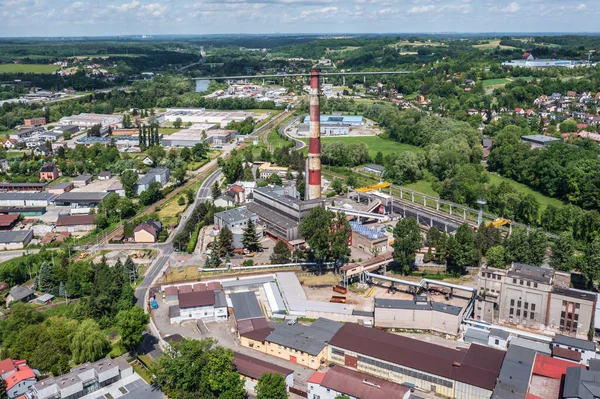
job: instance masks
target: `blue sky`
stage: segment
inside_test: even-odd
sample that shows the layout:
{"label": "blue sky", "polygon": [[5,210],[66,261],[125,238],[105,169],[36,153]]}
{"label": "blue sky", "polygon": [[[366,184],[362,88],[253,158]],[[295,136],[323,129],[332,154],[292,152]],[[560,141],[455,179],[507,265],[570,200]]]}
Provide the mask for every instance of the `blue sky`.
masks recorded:
{"label": "blue sky", "polygon": [[206,34],[229,33],[341,33],[444,32],[598,32],[597,22],[600,15],[600,0],[86,0],[0,0],[0,36],[105,36],[135,34]]}

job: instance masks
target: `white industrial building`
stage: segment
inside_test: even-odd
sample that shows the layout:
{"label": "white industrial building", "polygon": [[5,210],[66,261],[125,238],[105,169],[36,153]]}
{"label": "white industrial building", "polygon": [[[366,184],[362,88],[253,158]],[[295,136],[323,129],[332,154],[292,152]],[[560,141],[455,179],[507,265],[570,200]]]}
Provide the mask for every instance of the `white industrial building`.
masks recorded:
{"label": "white industrial building", "polygon": [[238,111],[210,111],[203,108],[168,108],[164,114],[158,116],[158,121],[162,123],[165,122],[175,122],[178,118],[184,123],[188,123],[219,124],[222,128],[232,121],[236,122],[240,122],[248,118],[254,118],[254,112]]}
{"label": "white industrial building", "polygon": [[0,206],[13,207],[48,207],[52,201],[57,196],[51,193],[39,192],[32,193],[28,192],[2,192],[0,195]]}
{"label": "white industrial building", "polygon": [[119,124],[123,121],[123,115],[106,114],[80,113],[82,114],[64,117],[59,120],[59,124],[64,125],[73,125],[85,128],[89,128],[96,125],[107,126],[115,126]]}
{"label": "white industrial building", "polygon": [[227,302],[223,291],[205,290],[200,291],[184,292],[179,291],[178,298],[178,305],[169,307],[169,316],[171,323],[180,323],[184,321],[200,319],[208,321],[227,321]]}

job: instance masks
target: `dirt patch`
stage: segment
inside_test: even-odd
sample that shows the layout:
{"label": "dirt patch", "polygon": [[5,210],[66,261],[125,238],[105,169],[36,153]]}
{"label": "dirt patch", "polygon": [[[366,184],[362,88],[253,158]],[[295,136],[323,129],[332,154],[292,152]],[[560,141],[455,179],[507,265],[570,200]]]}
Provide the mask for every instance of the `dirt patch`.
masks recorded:
{"label": "dirt patch", "polygon": [[299,282],[305,286],[318,285],[335,285],[339,283],[342,277],[341,275],[328,274],[316,276],[317,275],[305,275],[299,274],[297,275]]}

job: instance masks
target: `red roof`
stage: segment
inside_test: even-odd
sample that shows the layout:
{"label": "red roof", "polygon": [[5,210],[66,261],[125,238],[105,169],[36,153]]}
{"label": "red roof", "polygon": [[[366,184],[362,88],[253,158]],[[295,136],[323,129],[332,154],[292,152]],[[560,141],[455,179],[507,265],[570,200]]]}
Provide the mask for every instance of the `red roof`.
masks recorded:
{"label": "red roof", "polygon": [[240,193],[245,191],[244,188],[238,185],[234,185],[230,186],[229,190],[235,192]]}
{"label": "red roof", "polygon": [[68,226],[89,225],[93,225],[95,219],[98,215],[92,214],[90,215],[81,215],[63,216],[59,216],[56,223],[56,226]]}
{"label": "red roof", "polygon": [[322,381],[319,385],[352,397],[360,398],[377,399],[402,398],[410,392],[410,387],[391,382],[343,367],[335,366],[327,371]]}
{"label": "red roof", "polygon": [[471,345],[467,351],[461,351],[361,326],[353,324],[346,324],[341,327],[330,341],[330,345],[393,363],[479,387],[493,391],[504,359],[505,352],[475,344]]}
{"label": "red roof", "polygon": [[17,368],[17,364],[18,360],[16,361],[15,361],[10,358],[8,358],[1,361],[0,362],[0,374],[4,374],[11,371],[15,371]]}
{"label": "red roof", "polygon": [[579,352],[573,351],[568,349],[555,346],[552,350],[552,356],[557,357],[559,357],[571,360],[575,362],[580,362],[581,360],[581,353]]}
{"label": "red roof", "polygon": [[545,355],[541,354],[537,354],[535,360],[533,371],[533,375],[534,374],[554,379],[561,379],[566,373],[566,369],[572,367],[577,367],[586,368],[582,365],[576,365],[572,362],[555,358]]}
{"label": "red roof", "polygon": [[523,109],[521,108],[516,108],[515,111],[515,113],[519,113],[523,111]]}
{"label": "red roof", "polygon": [[265,361],[249,356],[236,352],[234,354],[234,363],[238,372],[242,375],[258,380],[264,373],[275,373],[279,374],[284,378],[293,372],[293,370],[282,367],[269,362]]}
{"label": "red roof", "polygon": [[164,291],[166,296],[178,295],[178,290],[176,286],[168,286],[170,287],[166,287]]}
{"label": "red roof", "polygon": [[198,292],[180,293],[178,297],[179,299],[179,308],[181,309],[193,307],[197,307],[213,305],[215,304],[215,298],[214,291],[200,291]]}
{"label": "red roof", "polygon": [[314,372],[309,378],[307,381],[309,383],[319,384],[320,385],[324,379],[326,375],[326,373],[320,372]]}
{"label": "red roof", "polygon": [[193,292],[193,286],[191,285],[184,285],[179,287],[179,292],[182,293],[189,293]]}
{"label": "red roof", "polygon": [[257,341],[263,342],[269,335],[274,329],[269,327],[267,321],[264,317],[259,318],[247,319],[240,321],[238,321],[237,326],[240,336]]}
{"label": "red roof", "polygon": [[532,54],[529,52],[527,52],[523,54],[523,58],[527,58]]}
{"label": "red roof", "polygon": [[7,389],[10,389],[21,382],[25,380],[34,379],[37,377],[36,376],[32,369],[28,366],[19,366],[19,370],[12,374],[5,380],[7,385]]}
{"label": "red roof", "polygon": [[4,215],[0,215],[0,227],[9,227],[13,225],[18,219],[19,218],[19,214],[8,214]]}

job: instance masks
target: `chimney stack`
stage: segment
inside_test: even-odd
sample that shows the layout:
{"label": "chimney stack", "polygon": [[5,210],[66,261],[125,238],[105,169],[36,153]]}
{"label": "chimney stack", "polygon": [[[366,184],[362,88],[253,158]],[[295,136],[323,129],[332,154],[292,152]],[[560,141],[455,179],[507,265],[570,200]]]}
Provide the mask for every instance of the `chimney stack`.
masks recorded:
{"label": "chimney stack", "polygon": [[321,197],[321,162],[320,153],[321,149],[320,136],[320,115],[319,82],[320,69],[311,69],[310,74],[310,91],[309,95],[310,99],[310,133],[308,157],[308,168],[306,178],[308,182],[308,190],[305,197],[308,200],[317,199]]}

